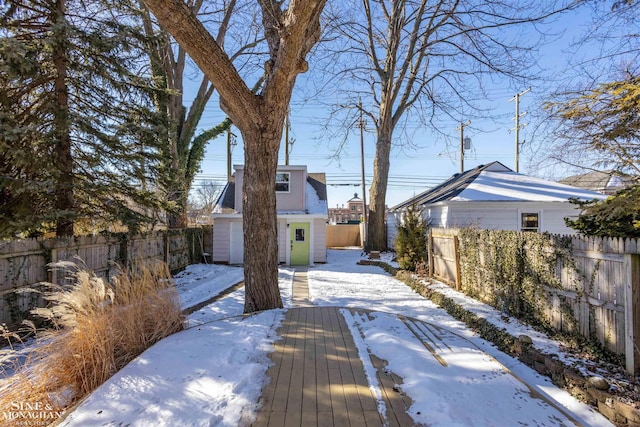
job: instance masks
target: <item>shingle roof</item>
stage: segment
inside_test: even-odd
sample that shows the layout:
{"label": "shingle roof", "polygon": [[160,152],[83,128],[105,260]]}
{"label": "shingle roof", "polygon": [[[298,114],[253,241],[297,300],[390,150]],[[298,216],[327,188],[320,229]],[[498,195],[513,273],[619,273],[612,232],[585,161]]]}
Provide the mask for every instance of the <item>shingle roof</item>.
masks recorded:
{"label": "shingle roof", "polygon": [[[233,175],[231,179],[226,185],[216,203],[215,213],[235,213],[235,180]],[[325,173],[307,173],[307,183],[313,188],[317,195],[317,199],[326,203],[327,199],[326,181],[326,177]]]}
{"label": "shingle roof", "polygon": [[613,193],[631,184],[634,178],[628,175],[619,173],[615,171],[610,170],[608,171],[594,171],[582,174],[567,177],[560,180],[559,182],[581,188],[602,192],[608,194]]}
{"label": "shingle roof", "polygon": [[326,177],[325,173],[307,173],[307,182],[313,187],[317,194],[319,199],[320,200],[327,201],[326,181]]}
{"label": "shingle roof", "polygon": [[491,201],[502,202],[506,201],[541,202],[565,202],[572,198],[585,200],[602,199],[606,197],[595,192],[517,173],[513,171],[499,162],[494,162],[487,165],[482,165],[460,174],[456,174],[441,184],[395,206],[391,210],[403,209],[411,205],[423,206],[446,201]]}
{"label": "shingle roof", "polygon": [[391,208],[391,210],[402,209],[414,204],[417,205],[423,205],[430,204],[450,199],[456,196],[466,188],[469,184],[473,182],[482,171],[487,170],[503,171],[514,172],[501,163],[496,161],[487,165],[481,165],[473,169],[468,170],[462,173],[455,174],[450,178],[439,185],[423,192],[406,201]]}
{"label": "shingle roof", "polygon": [[221,194],[216,202],[214,211],[217,213],[235,213],[235,176],[232,176],[225,186]]}

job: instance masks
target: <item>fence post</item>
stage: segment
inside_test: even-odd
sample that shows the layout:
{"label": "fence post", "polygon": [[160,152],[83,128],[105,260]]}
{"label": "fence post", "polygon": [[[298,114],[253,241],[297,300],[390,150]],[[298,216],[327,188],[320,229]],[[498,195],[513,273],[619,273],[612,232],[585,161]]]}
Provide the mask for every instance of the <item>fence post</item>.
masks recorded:
{"label": "fence post", "polygon": [[434,268],[433,247],[433,229],[431,228],[429,229],[428,238],[428,256],[429,276],[433,277],[434,273]]}
{"label": "fence post", "polygon": [[58,276],[57,272],[58,268],[56,267],[51,266],[58,261],[57,257],[58,258],[57,252],[57,248],[53,247],[51,250],[51,259],[48,266],[45,266],[45,268],[49,268],[50,275],[50,279],[49,282],[54,284],[58,284]]}
{"label": "fence post", "polygon": [[625,295],[625,351],[626,369],[629,374],[635,374],[640,366],[640,255],[628,253],[624,255],[624,261],[625,281],[624,285]]}
{"label": "fence post", "polygon": [[170,245],[169,230],[165,230],[164,233],[164,261],[171,270],[170,259]]}
{"label": "fence post", "polygon": [[459,242],[459,238],[457,234],[453,238],[454,248],[455,266],[456,272],[455,270],[456,291],[460,291],[462,286],[461,281],[461,267],[460,263]]}

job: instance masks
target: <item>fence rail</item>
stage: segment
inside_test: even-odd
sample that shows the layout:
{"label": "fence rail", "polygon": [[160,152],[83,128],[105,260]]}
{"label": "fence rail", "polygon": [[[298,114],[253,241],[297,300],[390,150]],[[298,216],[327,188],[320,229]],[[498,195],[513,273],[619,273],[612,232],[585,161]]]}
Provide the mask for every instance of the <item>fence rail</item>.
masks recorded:
{"label": "fence rail", "polygon": [[[613,352],[625,354],[628,372],[637,372],[640,368],[640,257],[640,246],[637,239],[599,238],[576,236],[549,236],[547,245],[533,247],[524,243],[521,249],[499,249],[507,235],[502,233],[517,233],[492,230],[477,230],[476,252],[470,251],[471,240],[463,238],[471,230],[445,229],[431,229],[429,237],[429,253],[430,271],[433,276],[455,288],[501,309],[516,311],[525,304],[521,301],[527,297],[533,302],[537,320],[560,331],[578,334],[596,341]],[[516,264],[516,274],[511,275],[498,259],[501,250],[509,257],[509,251],[522,250],[521,256],[512,258]],[[521,235],[522,241],[526,243],[528,235]]]}
{"label": "fence rail", "polygon": [[75,263],[81,268],[87,269],[108,280],[118,273],[122,267],[128,267],[137,262],[147,263],[155,261],[165,261],[172,271],[180,270],[192,263],[202,261],[203,253],[211,251],[211,232],[210,227],[158,231],[141,235],[114,234],[93,236],[83,236],[60,239],[31,239],[0,242],[0,322],[12,326],[20,322],[32,308],[45,304],[39,292],[25,292],[26,289],[41,289],[43,283],[65,284],[68,276],[63,270],[50,267],[54,263],[65,261]]}

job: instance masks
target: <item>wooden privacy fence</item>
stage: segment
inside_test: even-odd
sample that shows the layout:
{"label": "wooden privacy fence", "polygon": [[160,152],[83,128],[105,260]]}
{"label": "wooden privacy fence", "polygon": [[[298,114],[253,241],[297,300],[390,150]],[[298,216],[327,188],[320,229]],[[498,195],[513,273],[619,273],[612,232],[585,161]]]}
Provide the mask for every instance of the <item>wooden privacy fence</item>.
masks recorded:
{"label": "wooden privacy fence", "polygon": [[344,224],[326,225],[326,247],[330,248],[333,247],[338,247],[363,246],[362,239],[363,235],[364,224]]}
{"label": "wooden privacy fence", "polygon": [[52,263],[67,261],[77,264],[80,268],[92,271],[98,276],[109,280],[120,271],[120,267],[127,267],[137,262],[148,263],[156,261],[166,262],[172,272],[185,268],[189,264],[202,261],[204,252],[211,253],[212,232],[210,227],[158,231],[141,235],[112,234],[106,235],[72,237],[65,239],[31,239],[0,242],[0,323],[5,323],[10,326],[19,323],[32,308],[44,305],[42,295],[38,292],[25,292],[25,289],[41,289],[43,283],[66,284],[67,273],[60,269],[51,268]]}
{"label": "wooden privacy fence", "polygon": [[460,291],[517,317],[552,327],[560,331],[576,334],[598,342],[611,351],[625,355],[627,371],[633,373],[640,371],[640,245],[637,239],[599,238],[576,236],[566,236],[494,230],[444,229],[431,229],[429,236],[429,267],[432,275]]}

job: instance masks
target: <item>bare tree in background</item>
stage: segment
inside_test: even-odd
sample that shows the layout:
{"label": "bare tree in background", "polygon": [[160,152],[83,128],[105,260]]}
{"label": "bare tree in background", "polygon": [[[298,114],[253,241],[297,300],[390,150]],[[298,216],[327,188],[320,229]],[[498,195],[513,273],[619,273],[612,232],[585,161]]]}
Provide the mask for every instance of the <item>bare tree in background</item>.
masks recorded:
{"label": "bare tree in background", "polygon": [[[167,199],[174,204],[174,209],[167,214],[169,228],[181,228],[187,225],[187,199],[195,176],[199,171],[207,143],[229,128],[231,121],[227,120],[198,134],[196,132],[202,121],[202,115],[215,90],[215,86],[206,75],[201,76],[198,90],[188,109],[185,105],[184,85],[189,73],[188,55],[184,47],[175,44],[170,34],[166,31],[154,24],[148,10],[144,9],[143,17],[144,29],[150,40],[149,53],[152,74],[157,84],[169,90],[161,93],[157,100],[157,108],[166,114],[169,125],[165,140],[167,160],[164,186],[167,192]],[[206,25],[216,32],[215,41],[220,46],[229,45],[229,58],[233,61],[251,52],[262,40],[254,16],[242,16],[244,21],[232,35],[232,42],[224,43],[230,30],[231,18],[242,14],[246,7],[235,0],[219,2],[210,5],[211,10],[204,9],[202,0],[188,0],[186,4],[192,14],[206,17]]]}
{"label": "bare tree in background", "polygon": [[[548,18],[567,8],[570,3],[529,1],[392,0],[353,0],[343,4],[340,23],[333,26],[344,42],[338,43],[339,65],[338,77],[354,84],[350,105],[357,106],[360,97],[364,106],[351,109],[352,114],[361,112],[372,122],[376,132],[376,146],[370,195],[367,241],[367,250],[386,250],[385,229],[385,205],[391,153],[396,128],[413,115],[442,133],[437,120],[444,117],[456,120],[466,119],[462,111],[479,113],[478,102],[484,99],[484,89],[491,76],[500,75],[518,82],[524,82],[534,75],[532,53],[543,34],[537,26]],[[364,16],[357,15],[354,11],[362,11]]]}
{"label": "bare tree in background", "polygon": [[275,0],[259,0],[263,28],[268,47],[268,56],[265,66],[265,79],[262,91],[259,95],[253,94],[222,47],[211,35],[183,0],[145,0],[146,4],[160,23],[180,44],[214,85],[220,94],[221,106],[241,133],[244,141],[245,169],[242,192],[244,247],[244,276],[246,293],[244,311],[249,312],[282,307],[278,284],[278,273],[275,178],[283,126],[297,75],[309,70],[305,57],[320,37],[320,16],[326,0],[291,0],[283,10],[283,3]]}
{"label": "bare tree in background", "polygon": [[225,185],[223,181],[205,180],[195,187],[193,194],[188,203],[189,209],[189,216],[195,219],[197,224],[205,223],[209,224],[212,220],[211,216],[214,210],[215,205],[223,190]]}
{"label": "bare tree in background", "polygon": [[539,149],[541,153],[538,168],[550,168],[550,175],[556,175],[558,169],[565,175],[568,167],[577,172],[582,169],[612,173],[630,173],[635,175],[640,173],[640,156],[638,145],[640,134],[640,124],[637,119],[640,106],[640,6],[638,2],[610,0],[610,1],[585,1],[583,13],[592,19],[583,23],[580,38],[571,45],[568,52],[570,72],[546,100],[542,124],[537,131],[543,144]]}

